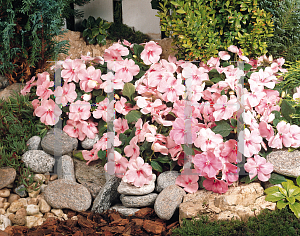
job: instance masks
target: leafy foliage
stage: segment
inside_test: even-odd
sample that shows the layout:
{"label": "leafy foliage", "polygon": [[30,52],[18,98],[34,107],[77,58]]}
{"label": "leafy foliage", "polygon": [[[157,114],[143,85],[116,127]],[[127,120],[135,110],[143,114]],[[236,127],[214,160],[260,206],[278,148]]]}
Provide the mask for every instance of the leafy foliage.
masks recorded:
{"label": "leafy foliage", "polygon": [[166,32],[166,36],[173,36],[173,42],[178,48],[178,55],[179,59],[193,60],[198,59],[206,61],[211,57],[217,55],[218,51],[226,49],[231,45],[235,45],[243,49],[246,56],[252,57],[267,53],[267,45],[266,41],[268,37],[272,37],[273,29],[273,24],[271,20],[271,14],[263,10],[259,9],[256,0],[239,1],[235,0],[224,0],[220,1],[204,0],[190,0],[186,1],[182,0],[177,1],[163,0],[163,3],[159,2],[161,10],[158,15],[161,19],[161,30]]}

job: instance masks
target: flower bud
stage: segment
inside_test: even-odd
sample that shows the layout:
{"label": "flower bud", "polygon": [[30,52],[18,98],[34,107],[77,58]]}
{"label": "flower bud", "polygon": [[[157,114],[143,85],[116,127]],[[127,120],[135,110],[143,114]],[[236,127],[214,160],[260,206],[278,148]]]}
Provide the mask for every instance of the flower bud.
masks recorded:
{"label": "flower bud", "polygon": [[85,94],[80,97],[85,101],[87,101],[91,100],[92,97],[91,94]]}

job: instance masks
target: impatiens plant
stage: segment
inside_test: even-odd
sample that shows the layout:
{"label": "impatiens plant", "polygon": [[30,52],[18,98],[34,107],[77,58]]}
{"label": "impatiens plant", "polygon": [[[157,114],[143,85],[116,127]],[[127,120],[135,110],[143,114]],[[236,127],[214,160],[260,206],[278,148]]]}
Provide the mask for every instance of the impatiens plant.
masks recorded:
{"label": "impatiens plant", "polygon": [[[176,182],[188,192],[197,192],[199,175],[205,189],[220,193],[226,193],[229,185],[238,180],[240,168],[243,164],[240,152],[248,159],[245,168],[253,181],[256,174],[261,181],[267,181],[273,169],[271,164],[267,163],[264,158],[271,148],[299,147],[299,135],[287,122],[281,111],[279,91],[273,90],[277,82],[277,76],[285,72],[282,68],[284,59],[274,60],[273,66],[264,66],[261,58],[250,60],[242,54],[242,50],[232,45],[227,50],[219,52],[219,56],[197,66],[190,62],[177,61],[175,57],[160,60],[161,48],[154,42],[148,42],[143,46],[126,42],[116,43],[105,51],[104,58],[84,56],[80,59],[69,60],[57,63],[62,69],[61,75],[65,83],[52,91],[53,84],[47,72],[39,74],[37,82],[30,81],[22,91],[23,95],[30,91],[37,94],[37,99],[33,99],[34,115],[40,116],[43,123],[52,125],[56,124],[61,114],[63,119],[63,130],[71,137],[77,138],[82,141],[87,138],[94,139],[98,133],[101,139],[95,143],[92,150],[82,152],[82,157],[89,162],[100,159],[106,170],[127,182],[140,187],[152,180],[152,170],[158,173],[173,169],[182,171]],[[244,69],[228,61],[233,55],[245,64]],[[237,123],[242,121],[244,125],[243,130],[239,132],[236,141]],[[239,82],[240,76],[244,76],[244,83]],[[108,142],[113,142],[114,149],[108,146]],[[188,160],[191,164],[190,169],[185,164]],[[55,103],[61,103],[62,109]],[[113,93],[114,99],[110,99]]]}

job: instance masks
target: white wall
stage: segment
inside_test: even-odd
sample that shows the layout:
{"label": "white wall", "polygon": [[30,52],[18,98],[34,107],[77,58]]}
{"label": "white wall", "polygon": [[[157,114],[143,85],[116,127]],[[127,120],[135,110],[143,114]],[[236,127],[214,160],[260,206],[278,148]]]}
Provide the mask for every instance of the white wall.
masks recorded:
{"label": "white wall", "polygon": [[161,39],[160,22],[160,18],[154,15],[157,15],[157,10],[152,9],[151,6],[151,0],[123,0],[122,5],[123,23],[131,27],[134,27],[135,30],[138,30],[144,33],[149,35],[152,39]]}

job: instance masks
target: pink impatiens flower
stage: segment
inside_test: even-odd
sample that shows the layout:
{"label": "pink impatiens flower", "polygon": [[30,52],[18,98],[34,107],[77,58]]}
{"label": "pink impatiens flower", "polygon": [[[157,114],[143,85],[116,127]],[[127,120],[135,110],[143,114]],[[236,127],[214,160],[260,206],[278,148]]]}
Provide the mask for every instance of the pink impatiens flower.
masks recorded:
{"label": "pink impatiens flower", "polygon": [[77,97],[77,94],[75,90],[76,89],[76,85],[73,83],[64,83],[63,87],[59,86],[55,89],[54,94],[55,98],[55,102],[58,104],[63,104],[61,105],[65,106],[69,103],[67,102],[73,103]]}
{"label": "pink impatiens flower", "polygon": [[34,76],[33,76],[30,81],[26,82],[26,84],[22,90],[20,91],[23,96],[24,96],[28,93],[29,93],[32,86],[36,85],[36,82],[34,82],[35,78]]}
{"label": "pink impatiens flower", "polygon": [[138,74],[140,70],[139,66],[135,64],[135,63],[131,58],[129,61],[127,57],[124,61],[122,61],[115,63],[115,69],[116,75],[115,73],[116,79],[121,79],[126,83],[132,81],[134,76]]}
{"label": "pink impatiens flower", "polygon": [[219,194],[226,193],[228,190],[228,185],[225,181],[216,179],[217,178],[208,178],[210,179],[205,179],[203,182],[203,186],[206,190],[215,192],[216,193],[221,193]]}
{"label": "pink impatiens flower", "polygon": [[243,156],[250,157],[254,155],[252,154],[258,154],[258,153],[261,149],[262,138],[258,129],[250,131],[252,132],[250,133],[249,129],[245,128],[245,130],[240,132],[239,135],[238,139],[241,140],[238,144],[239,151],[245,155]]}
{"label": "pink impatiens flower", "polygon": [[284,121],[280,121],[277,125],[276,127],[278,131],[278,133],[274,136],[269,139],[269,146],[272,148],[282,149],[282,144],[286,147],[290,147],[293,142],[293,140],[292,136],[290,132],[290,124],[288,124]]}
{"label": "pink impatiens flower", "polygon": [[82,132],[82,123],[79,121],[67,120],[67,124],[64,126],[63,131],[67,133],[70,137],[77,138],[81,141],[85,140],[86,134]]}
{"label": "pink impatiens flower", "polygon": [[185,120],[181,118],[176,118],[176,119],[173,123],[173,127],[171,131],[170,132],[170,138],[172,138],[178,146],[185,143],[185,140],[188,144],[192,144],[196,139],[197,135],[196,136],[197,127],[194,126],[190,120]]}
{"label": "pink impatiens flower", "polygon": [[38,95],[40,99],[45,100],[47,100],[50,96],[51,95],[55,93],[50,89],[49,88],[49,87],[53,87],[54,83],[52,80],[51,82],[47,80],[41,85],[37,86],[36,94]]}
{"label": "pink impatiens flower", "polygon": [[196,169],[185,169],[180,173],[182,174],[177,177],[175,184],[180,185],[178,186],[184,187],[184,190],[189,193],[195,193],[198,189],[198,182],[199,177],[197,174],[197,173]]}
{"label": "pink impatiens flower", "polygon": [[[129,163],[127,159],[120,154],[119,152],[115,151],[114,152],[114,165],[115,163],[114,170],[115,176],[117,176],[119,178],[123,178],[125,174]],[[107,171],[108,164],[106,163],[104,166],[105,171]]]}
{"label": "pink impatiens flower", "polygon": [[141,54],[141,58],[147,66],[148,65],[154,64],[159,61],[160,57],[161,52],[162,54],[162,49],[156,42],[152,41],[148,42],[147,42],[144,49]]}
{"label": "pink impatiens flower", "polygon": [[89,161],[85,164],[87,165],[92,161],[98,160],[99,159],[98,155],[95,155],[95,150],[91,149],[93,150],[87,151],[89,150],[83,150],[82,153],[83,158],[87,161]]}
{"label": "pink impatiens flower", "polygon": [[219,159],[219,158],[215,156],[213,152],[207,151],[209,152],[204,152],[200,154],[196,154],[194,158],[194,162],[195,168],[198,172],[199,170],[200,175],[204,176],[206,175],[209,177],[207,178],[212,178],[216,176],[221,169],[222,167],[222,163]]}
{"label": "pink impatiens flower", "polygon": [[78,74],[78,76],[80,80],[80,88],[86,92],[90,92],[94,89],[99,89],[101,84],[102,84],[102,80],[100,79],[101,75],[101,71],[100,69],[96,69],[92,66],[91,66],[86,70],[82,70],[82,73]]}
{"label": "pink impatiens flower", "polygon": [[203,151],[206,151],[210,149],[213,149],[220,144],[223,143],[223,139],[221,135],[220,134],[216,134],[209,128],[202,128],[199,133],[199,134],[194,143],[195,146],[199,148]]}
{"label": "pink impatiens flower", "polygon": [[258,173],[258,179],[264,182],[269,180],[269,179],[271,175],[270,174],[273,170],[273,166],[271,163],[267,163],[265,158],[262,157],[258,155],[254,155],[254,158],[249,158],[247,159],[247,163],[245,163],[244,167],[247,172],[249,172],[249,175],[250,179],[254,178]]}
{"label": "pink impatiens flower", "polygon": [[70,108],[69,118],[75,121],[79,121],[80,119],[85,120],[87,120],[91,115],[90,111],[91,109],[91,105],[89,102],[77,100],[75,103],[71,104],[69,110]]}
{"label": "pink impatiens flower", "polygon": [[149,184],[153,177],[152,174],[152,168],[148,163],[144,163],[144,160],[140,157],[138,157],[134,159],[130,159],[128,166],[129,170],[128,170],[123,178],[123,181],[129,183],[130,183],[137,187],[141,187],[145,185],[145,184]]}
{"label": "pink impatiens flower", "polygon": [[63,67],[65,68],[61,71],[61,75],[64,79],[64,81],[68,83],[69,82],[73,81],[77,83],[79,82],[79,77],[77,76],[81,73],[83,73],[83,71],[86,67],[86,65],[82,62],[84,61],[80,59],[70,60],[72,59],[66,59],[63,63]]}
{"label": "pink impatiens flower", "polygon": [[41,118],[41,122],[45,124],[46,125],[54,125],[59,121],[59,117],[62,113],[62,112],[58,106],[56,105],[54,101],[50,99],[51,100],[44,100],[41,102],[41,106],[37,107],[35,110],[36,117],[37,116]]}

